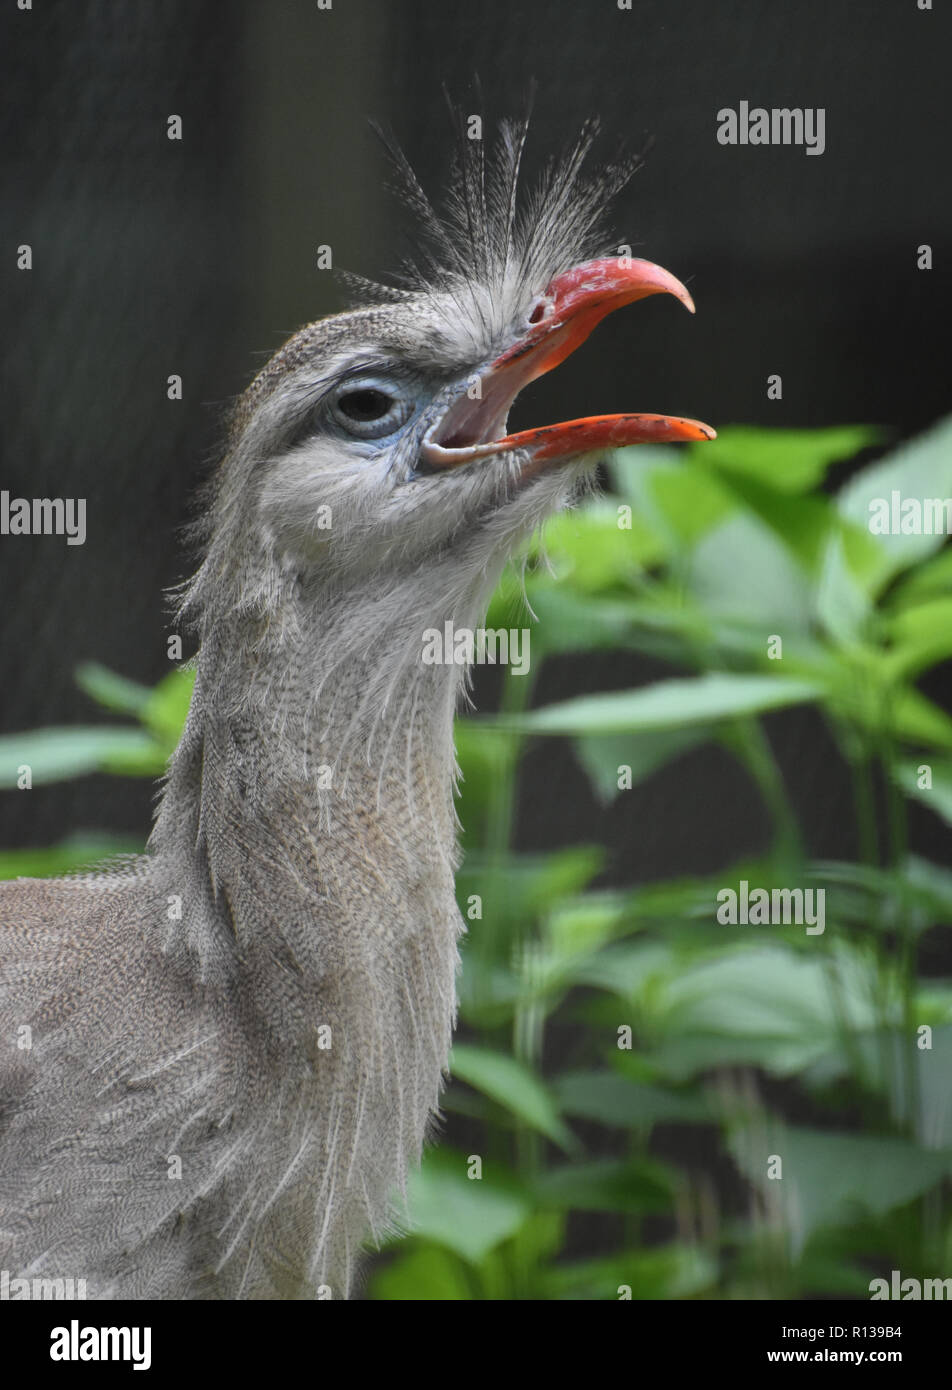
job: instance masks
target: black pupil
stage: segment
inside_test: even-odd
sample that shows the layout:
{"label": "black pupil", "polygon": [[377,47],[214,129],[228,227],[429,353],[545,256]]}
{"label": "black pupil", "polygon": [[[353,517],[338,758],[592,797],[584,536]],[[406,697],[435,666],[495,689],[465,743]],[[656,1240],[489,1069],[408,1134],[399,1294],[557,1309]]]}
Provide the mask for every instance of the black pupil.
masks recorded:
{"label": "black pupil", "polygon": [[343,414],[355,421],[364,422],[377,420],[386,415],[391,405],[391,399],[384,392],[373,389],[363,389],[347,393],[339,398],[339,408]]}

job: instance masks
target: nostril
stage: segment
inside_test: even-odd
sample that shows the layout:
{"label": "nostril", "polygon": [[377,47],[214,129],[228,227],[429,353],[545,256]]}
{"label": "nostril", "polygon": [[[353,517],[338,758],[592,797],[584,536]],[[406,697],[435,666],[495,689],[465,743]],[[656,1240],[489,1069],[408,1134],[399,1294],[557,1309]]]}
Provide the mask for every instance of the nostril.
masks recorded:
{"label": "nostril", "polygon": [[544,318],[551,307],[551,301],[542,298],[534,307],[528,319],[529,324],[535,325]]}

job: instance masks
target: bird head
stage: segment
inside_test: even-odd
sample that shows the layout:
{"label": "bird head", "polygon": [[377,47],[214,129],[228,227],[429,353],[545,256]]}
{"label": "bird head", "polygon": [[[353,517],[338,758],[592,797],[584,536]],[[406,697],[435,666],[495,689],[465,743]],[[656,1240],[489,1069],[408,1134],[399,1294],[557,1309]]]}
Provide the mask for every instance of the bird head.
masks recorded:
{"label": "bird head", "polygon": [[228,602],[261,609],[292,582],[298,593],[372,591],[409,583],[445,612],[466,597],[485,600],[509,554],[545,516],[570,500],[582,477],[610,448],[639,443],[698,441],[715,437],[711,427],[680,416],[632,413],[588,417],[507,433],[510,408],[521,389],[568,358],[606,314],[650,295],[670,294],[693,313],[692,296],[675,276],[646,260],[605,255],[598,229],[605,203],[631,170],[615,169],[584,180],[581,169],[594,132],[588,130],[564,159],[551,166],[521,211],[517,184],[524,128],[504,126],[495,161],[485,168],[481,148],[463,154],[447,213],[436,214],[406,166],[403,182],[422,221],[428,248],[424,265],[412,267],[407,288],[370,287],[369,304],[303,327],[272,359],[242,399],[235,418],[231,450],[220,473],[205,577],[230,574],[238,587]]}

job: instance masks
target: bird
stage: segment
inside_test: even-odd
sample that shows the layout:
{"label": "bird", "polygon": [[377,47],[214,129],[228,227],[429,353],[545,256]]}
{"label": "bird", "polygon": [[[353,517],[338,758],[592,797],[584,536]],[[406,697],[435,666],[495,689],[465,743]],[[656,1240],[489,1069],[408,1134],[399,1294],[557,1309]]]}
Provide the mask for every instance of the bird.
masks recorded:
{"label": "bird", "polygon": [[461,921],[453,885],[459,863],[454,716],[468,679],[457,664],[421,661],[423,634],[434,629],[476,630],[503,570],[547,517],[573,504],[607,449],[638,443],[706,441],[715,431],[699,421],[656,413],[595,416],[506,433],[517,393],[570,355],[607,313],[648,296],[667,293],[694,312],[688,289],[660,266],[610,249],[605,212],[632,169],[624,160],[592,169],[593,122],[528,187],[521,173],[528,122],[502,121],[489,145],[461,138],[443,199],[431,200],[400,150],[392,151],[401,190],[418,227],[416,252],[389,286],[348,277],[354,303],[299,330],[277,351],[235,405],[221,460],[202,497],[198,568],[177,594],[178,616],[195,633],[194,690],[180,743],[170,760],[146,852],[71,877],[0,884],[0,1265],[19,1278],[82,1279],[88,1299],[345,1299],[359,1292],[364,1247],[400,1226],[396,1202],[436,1130],[455,1021]]}

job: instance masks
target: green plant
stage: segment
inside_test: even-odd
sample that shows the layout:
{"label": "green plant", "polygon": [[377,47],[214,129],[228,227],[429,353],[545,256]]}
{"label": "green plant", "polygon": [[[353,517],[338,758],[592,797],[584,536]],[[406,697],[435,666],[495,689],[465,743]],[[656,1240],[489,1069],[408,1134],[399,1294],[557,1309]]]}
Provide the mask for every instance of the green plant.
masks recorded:
{"label": "green plant", "polygon": [[[952,910],[952,871],[909,853],[907,815],[912,798],[952,824],[952,720],[916,683],[952,653],[952,557],[939,534],[872,535],[867,524],[871,497],[952,495],[952,422],[855,473],[836,493],[824,488],[829,468],[877,439],[869,428],[773,432],[735,427],[701,448],[624,450],[612,460],[610,492],[551,522],[525,568],[525,594],[534,613],[532,675],[506,675],[499,714],[457,721],[465,859],[458,881],[460,907],[469,924],[460,989],[462,1026],[446,1101],[469,1150],[434,1146],[408,1191],[408,1238],[390,1242],[371,1268],[368,1296],[387,1299],[618,1298],[868,1296],[868,1280],[885,1269],[925,1278],[947,1270],[952,1244],[947,1192],[952,1166],[952,983],[920,973],[920,942],[946,935]],[[712,873],[610,891],[594,886],[606,855],[597,844],[526,856],[511,848],[521,760],[530,740],[567,737],[598,798],[608,804],[703,742],[716,740],[744,768],[770,828],[763,851]],[[188,705],[188,677],[176,673],[151,693],[98,668],[84,668],[82,684],[101,703],[138,721],[109,730],[47,731],[0,740],[0,780],[12,785],[20,763],[49,779],[100,769],[151,776],[162,770]],[[802,703],[819,711],[854,782],[857,858],[814,863],[763,727],[764,714]],[[627,648],[667,662],[671,674],[650,685],[531,708],[534,681],[549,656]],[[825,891],[825,930],[727,928],[716,920],[718,893],[741,882]],[[58,872],[82,858],[82,845],[26,856],[0,855],[0,874]],[[487,627],[523,625],[526,615],[521,576],[508,573],[493,600]],[[609,1232],[598,1253],[582,1259],[570,1234],[582,1213]],[[545,1043],[553,1035],[573,1037],[573,1066],[552,1074]]]}

